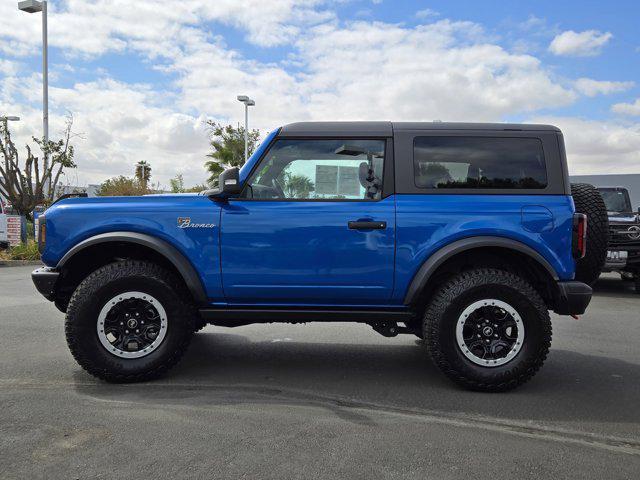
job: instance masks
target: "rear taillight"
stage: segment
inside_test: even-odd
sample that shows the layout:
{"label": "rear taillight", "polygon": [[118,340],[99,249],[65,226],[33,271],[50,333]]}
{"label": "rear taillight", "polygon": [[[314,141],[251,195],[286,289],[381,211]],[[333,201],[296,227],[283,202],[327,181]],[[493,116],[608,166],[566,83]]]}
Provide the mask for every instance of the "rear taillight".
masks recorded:
{"label": "rear taillight", "polygon": [[575,213],[573,219],[572,251],[572,253],[574,258],[579,259],[584,258],[586,251],[587,220],[587,216],[585,214]]}

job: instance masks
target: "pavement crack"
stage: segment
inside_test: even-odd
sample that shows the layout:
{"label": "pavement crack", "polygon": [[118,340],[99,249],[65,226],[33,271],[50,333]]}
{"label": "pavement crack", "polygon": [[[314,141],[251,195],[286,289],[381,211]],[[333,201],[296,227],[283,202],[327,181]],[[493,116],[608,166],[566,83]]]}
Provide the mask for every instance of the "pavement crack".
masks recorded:
{"label": "pavement crack", "polygon": [[[143,404],[151,401],[162,406],[185,408],[211,408],[211,405],[195,407],[191,405],[169,403],[170,398],[164,395],[160,398],[145,395],[171,390],[214,392],[220,396],[220,405],[255,403],[288,404],[328,409],[346,421],[371,425],[374,420],[373,414],[400,416],[424,422],[437,423],[463,428],[471,428],[547,441],[584,446],[613,452],[640,456],[640,440],[618,437],[591,432],[584,432],[493,417],[419,408],[412,408],[381,404],[344,397],[323,395],[302,390],[251,384],[235,384],[231,385],[204,383],[165,383],[110,385],[106,389],[104,384],[93,382],[40,382],[11,379],[0,379],[0,387],[12,389],[63,389],[74,388],[98,401],[123,404]],[[135,394],[136,398],[131,398],[130,394]],[[225,395],[233,396],[225,399]]]}

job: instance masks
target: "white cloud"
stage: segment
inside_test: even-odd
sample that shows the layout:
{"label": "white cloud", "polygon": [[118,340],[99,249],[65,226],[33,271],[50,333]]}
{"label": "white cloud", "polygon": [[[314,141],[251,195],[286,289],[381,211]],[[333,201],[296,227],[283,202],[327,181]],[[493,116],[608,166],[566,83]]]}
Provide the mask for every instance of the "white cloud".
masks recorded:
{"label": "white cloud", "polygon": [[[207,135],[204,126],[205,116],[196,117],[179,113],[160,105],[162,93],[153,91],[146,86],[125,84],[108,79],[76,84],[69,88],[51,87],[50,92],[51,104],[64,105],[74,116],[74,132],[81,134],[75,141],[77,170],[68,171],[67,179],[73,183],[76,179],[80,184],[97,183],[116,174],[132,175],[134,164],[141,159],[152,163],[154,178],[167,186],[169,178],[182,171],[190,184],[201,183],[206,177],[203,165],[208,147]],[[40,109],[0,102],[0,111],[9,110],[21,113],[22,121],[12,125],[18,147],[30,142],[30,136],[41,136]],[[55,109],[50,116],[51,139],[57,138],[64,126],[64,109]],[[35,76],[21,86],[25,93],[39,85],[39,79]]]}
{"label": "white cloud", "polygon": [[640,116],[640,98],[637,98],[634,103],[617,103],[612,106],[612,111],[615,113],[633,116]]}
{"label": "white cloud", "polygon": [[[508,116],[528,114],[569,105],[577,98],[577,91],[585,95],[610,93],[630,87],[626,83],[578,79],[573,89],[563,86],[536,56],[509,52],[489,38],[478,23],[443,20],[412,28],[380,22],[339,22],[321,0],[284,0],[280,2],[251,1],[240,4],[232,0],[166,0],[161,10],[152,0],[140,0],[123,7],[119,0],[86,1],[66,0],[53,10],[50,40],[70,55],[95,57],[113,50],[130,56],[129,61],[140,61],[133,53],[141,55],[149,67],[167,75],[171,87],[124,83],[109,78],[108,72],[81,72],[83,78],[93,78],[63,88],[54,80],[51,87],[52,133],[62,129],[64,112],[73,111],[76,131],[84,133],[84,140],[77,140],[78,176],[81,183],[95,183],[114,175],[131,174],[134,162],[147,159],[153,166],[154,179],[166,184],[177,173],[183,173],[187,184],[201,183],[206,177],[203,167],[209,144],[202,124],[206,117],[233,123],[241,120],[242,110],[234,96],[248,93],[258,104],[251,111],[251,126],[265,131],[291,121],[361,119],[499,121]],[[24,117],[16,131],[22,142],[40,131],[40,76],[20,71],[18,63],[2,59],[0,74],[0,109]],[[12,45],[11,56],[39,51],[39,23],[1,2],[0,11],[0,45]],[[248,58],[228,47],[211,22],[221,22],[244,30],[247,40],[262,46],[285,44],[292,53],[282,62],[265,63]],[[585,125],[604,142],[599,147],[632,160],[634,156],[611,131],[633,136],[633,127],[612,124],[608,133],[599,131],[594,122]],[[562,118],[578,162],[595,165],[589,155],[591,138],[582,138],[578,120]],[[58,71],[84,70],[70,58],[59,64]]]}
{"label": "white cloud", "polygon": [[632,81],[600,81],[588,78],[579,78],[574,84],[576,89],[581,93],[589,97],[593,97],[600,94],[604,95],[626,91],[636,84]]}
{"label": "white cloud", "polygon": [[549,46],[549,50],[556,55],[565,56],[595,56],[601,53],[603,48],[613,36],[609,31],[605,33],[595,30],[589,30],[581,32],[577,32],[570,30],[556,35]]}
{"label": "white cloud", "polygon": [[586,120],[568,117],[538,117],[530,120],[534,123],[544,123],[556,125],[563,131],[566,147],[570,174],[640,173],[640,124],[628,125],[614,122]]}
{"label": "white cloud", "polygon": [[357,22],[342,28],[335,25],[325,25],[314,28],[309,35],[300,39],[297,44],[300,56],[307,68],[299,84],[308,95],[309,113],[313,118],[349,118],[353,119],[396,118],[411,120],[430,120],[437,117],[446,120],[498,120],[505,114],[567,104],[573,102],[574,94],[555,83],[536,58],[526,55],[513,55],[497,45],[486,42],[481,27],[475,23],[443,20],[429,25],[422,25],[412,29],[390,24]]}
{"label": "white cloud", "polygon": [[[85,0],[66,0],[50,5],[49,40],[51,46],[63,49],[69,54],[97,55],[112,51],[121,52],[128,48],[143,48],[153,42],[158,46],[158,53],[173,52],[176,38],[181,36],[181,30],[210,22],[218,22],[240,28],[246,32],[248,41],[261,46],[271,46],[284,44],[299,34],[302,28],[333,18],[333,13],[320,7],[326,0],[279,0],[275,2],[260,0],[244,0],[241,4],[235,0],[162,0],[161,5],[155,0],[137,0],[133,2],[123,2],[119,0],[101,0],[89,2]],[[9,55],[27,55],[40,47],[40,24],[34,16],[17,11],[15,2],[6,1],[0,2],[0,50]]]}
{"label": "white cloud", "polygon": [[440,15],[438,11],[428,8],[417,11],[414,16],[419,19],[428,19],[437,17]]}

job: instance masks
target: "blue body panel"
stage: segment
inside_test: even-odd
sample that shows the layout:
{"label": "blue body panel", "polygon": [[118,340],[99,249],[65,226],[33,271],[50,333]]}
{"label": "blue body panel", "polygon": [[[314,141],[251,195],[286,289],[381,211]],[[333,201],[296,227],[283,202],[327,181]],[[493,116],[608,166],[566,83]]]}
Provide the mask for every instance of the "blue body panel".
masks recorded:
{"label": "blue body panel", "polygon": [[[490,235],[516,240],[534,249],[548,261],[562,281],[573,279],[575,264],[570,252],[573,202],[570,196],[484,195],[394,195],[378,202],[243,201],[215,202],[204,196],[190,195],[166,195],[139,197],[114,197],[64,200],[47,210],[47,247],[42,255],[44,263],[52,267],[76,244],[95,235],[113,231],[131,231],[155,236],[172,245],[186,257],[197,270],[211,304],[261,305],[401,306],[408,287],[418,269],[434,252],[452,242],[467,237]],[[386,230],[359,231],[347,229],[349,220],[387,221]],[[189,216],[192,223],[213,224],[206,228],[179,229],[177,218]]]}
{"label": "blue body panel", "polygon": [[[42,257],[44,263],[49,266],[55,266],[68,250],[81,241],[99,234],[116,231],[127,231],[147,234],[161,239],[172,245],[188,259],[198,272],[208,297],[219,300],[223,297],[219,265],[219,225],[220,209],[218,205],[207,197],[194,195],[156,195],[140,197],[103,197],[66,199],[52,206],[46,211],[47,231],[47,245]],[[209,228],[179,228],[177,217],[190,217],[191,223],[206,224],[214,224]]]}
{"label": "blue body panel", "polygon": [[[439,249],[452,242],[463,238],[486,235],[503,237],[518,241],[532,248],[544,257],[554,269],[561,280],[569,280],[573,278],[575,266],[571,253],[572,221],[574,210],[573,200],[570,196],[534,195],[396,195],[397,219],[396,286],[393,297],[394,301],[401,301],[413,277],[424,261]],[[551,222],[553,229],[549,231],[549,219],[537,213],[546,211],[552,215]]]}
{"label": "blue body panel", "polygon": [[[379,202],[361,201],[266,201],[232,200],[223,205],[221,224],[221,264],[225,296],[230,303],[239,304],[370,305],[384,305],[389,303],[393,289],[395,222],[394,197],[390,197]],[[386,221],[387,229],[361,231],[348,229],[348,221]]]}

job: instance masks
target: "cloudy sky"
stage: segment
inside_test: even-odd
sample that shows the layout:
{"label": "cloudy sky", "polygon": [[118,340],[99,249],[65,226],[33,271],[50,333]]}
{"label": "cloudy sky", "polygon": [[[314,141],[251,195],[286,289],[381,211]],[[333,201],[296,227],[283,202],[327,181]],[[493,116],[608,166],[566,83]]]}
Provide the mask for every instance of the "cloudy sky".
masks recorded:
{"label": "cloudy sky", "polygon": [[[540,0],[536,1],[270,0],[58,0],[49,2],[51,136],[55,137],[62,129],[66,112],[74,113],[78,169],[69,172],[67,184],[97,183],[111,176],[132,173],[135,161],[146,160],[153,164],[154,178],[167,186],[169,178],[183,172],[187,184],[200,183],[207,177],[203,168],[208,142],[203,124],[206,118],[235,124],[243,119],[243,107],[234,98],[239,94],[249,94],[258,104],[251,112],[251,123],[265,134],[279,125],[298,120],[410,120],[543,122],[556,124],[565,132],[571,173],[640,172],[640,5],[637,1]],[[41,97],[40,16],[18,11],[14,0],[0,0],[0,115],[20,115],[23,121],[11,125],[22,143],[41,132]]]}

